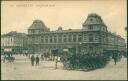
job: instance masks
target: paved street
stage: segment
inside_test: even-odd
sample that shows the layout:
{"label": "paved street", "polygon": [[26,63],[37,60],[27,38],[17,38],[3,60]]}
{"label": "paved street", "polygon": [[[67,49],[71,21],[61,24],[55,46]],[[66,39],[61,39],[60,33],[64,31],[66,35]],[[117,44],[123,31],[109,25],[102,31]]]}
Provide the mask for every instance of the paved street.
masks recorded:
{"label": "paved street", "polygon": [[58,69],[55,70],[54,67],[54,62],[50,61],[42,61],[40,64],[40,66],[36,66],[32,67],[30,64],[30,59],[27,58],[23,56],[16,56],[16,61],[13,63],[1,63],[1,69],[2,73],[1,74],[2,80],[97,80],[95,79],[100,80],[126,80],[127,78],[127,59],[125,58],[122,59],[121,62],[117,63],[117,65],[114,65],[114,63],[112,59],[111,62],[104,68],[91,71],[87,72],[81,71],[69,70],[71,71],[67,70],[63,70],[63,67],[61,63],[58,64]]}

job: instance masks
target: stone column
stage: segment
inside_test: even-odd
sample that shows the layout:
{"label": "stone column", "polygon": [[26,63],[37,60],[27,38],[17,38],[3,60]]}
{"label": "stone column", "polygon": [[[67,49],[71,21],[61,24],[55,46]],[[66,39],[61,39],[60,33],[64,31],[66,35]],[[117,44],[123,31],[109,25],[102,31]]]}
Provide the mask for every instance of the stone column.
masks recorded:
{"label": "stone column", "polygon": [[56,43],[60,42],[58,40],[59,36],[58,38],[59,35],[57,35],[56,38]]}
{"label": "stone column", "polygon": [[78,46],[75,46],[76,50],[76,54],[80,53],[77,51],[79,51]]}

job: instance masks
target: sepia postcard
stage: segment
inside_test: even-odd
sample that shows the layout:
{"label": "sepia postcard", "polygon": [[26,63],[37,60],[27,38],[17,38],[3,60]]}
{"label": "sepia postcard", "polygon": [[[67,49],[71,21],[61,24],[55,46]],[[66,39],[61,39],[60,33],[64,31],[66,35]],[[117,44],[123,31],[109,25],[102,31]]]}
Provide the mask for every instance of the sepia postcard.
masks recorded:
{"label": "sepia postcard", "polygon": [[22,1],[1,1],[1,80],[127,80],[127,0],[77,0],[63,1],[65,0],[57,1],[52,1],[48,0],[42,1],[35,1],[37,0],[31,1]]}

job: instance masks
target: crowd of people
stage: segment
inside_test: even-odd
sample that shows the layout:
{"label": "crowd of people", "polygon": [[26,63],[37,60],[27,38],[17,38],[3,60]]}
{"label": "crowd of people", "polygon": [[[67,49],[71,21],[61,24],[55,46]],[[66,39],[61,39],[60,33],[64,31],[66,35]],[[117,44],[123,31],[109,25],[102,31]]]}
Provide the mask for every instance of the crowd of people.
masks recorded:
{"label": "crowd of people", "polygon": [[[54,66],[56,70],[57,68],[57,64],[59,60],[59,57],[55,57],[57,56],[53,57],[55,56],[51,57],[47,55],[45,54],[47,53],[43,54],[27,54],[29,53],[21,54],[16,54],[8,53],[4,53],[2,56],[1,62],[2,60],[4,64],[5,63],[7,62],[8,63],[14,62],[14,60],[15,60],[19,58],[20,57],[25,57],[26,59],[26,57],[30,60],[31,66],[39,66],[41,61],[54,61],[55,65],[56,66]],[[15,58],[16,58],[16,59],[15,59]]]}
{"label": "crowd of people", "polygon": [[[81,64],[83,64],[81,63],[85,61],[83,61],[84,59],[83,60],[84,57],[87,58],[87,54],[86,56],[83,56],[80,54],[77,55],[81,55],[76,57],[75,55],[74,57],[74,54],[69,55],[71,54],[64,55],[63,53],[63,56],[53,56],[55,55],[52,56],[46,53],[42,54],[29,54],[25,53],[27,54],[21,54],[24,56],[29,57],[29,58],[31,61],[31,65],[34,66],[39,66],[40,65],[40,61],[46,61],[51,60],[49,61],[54,61],[55,65],[55,67],[54,65],[55,69],[57,69],[57,65],[59,61],[61,61],[64,67],[66,63],[67,65],[69,61],[71,64],[70,63],[71,67],[74,67],[74,65],[78,65],[79,64],[76,64],[77,61],[81,61],[79,65]],[[121,60],[121,56],[117,55],[118,54],[113,54],[112,57],[113,61],[114,59],[115,66],[119,60],[120,58]],[[14,55],[12,54],[5,54],[4,59],[4,60],[7,59],[6,55],[8,55],[8,59]],[[10,60],[12,60],[11,58]]]}
{"label": "crowd of people", "polygon": [[[37,65],[35,66],[39,66],[40,61],[50,60],[50,58],[46,57],[42,54],[42,56],[41,54],[39,59],[39,55],[33,56],[35,55],[31,55],[30,60],[31,58],[31,65],[33,66]],[[55,58],[51,61],[55,61],[55,69],[57,69],[57,65],[60,59],[59,58],[61,57],[56,57],[58,56],[54,57]]]}

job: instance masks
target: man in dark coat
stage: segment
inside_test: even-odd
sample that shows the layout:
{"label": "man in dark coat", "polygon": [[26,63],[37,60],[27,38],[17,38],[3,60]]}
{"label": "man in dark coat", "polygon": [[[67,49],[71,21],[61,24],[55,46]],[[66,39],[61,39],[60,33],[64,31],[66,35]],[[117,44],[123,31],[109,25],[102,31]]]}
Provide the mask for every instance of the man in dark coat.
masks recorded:
{"label": "man in dark coat", "polygon": [[35,58],[33,54],[31,57],[31,63],[33,67],[34,65]]}
{"label": "man in dark coat", "polygon": [[39,65],[39,57],[37,55],[36,60],[36,65]]}
{"label": "man in dark coat", "polygon": [[114,60],[115,66],[117,62],[117,55],[115,54],[113,54],[112,59]]}
{"label": "man in dark coat", "polygon": [[116,66],[117,61],[117,57],[113,57],[115,64]]}

